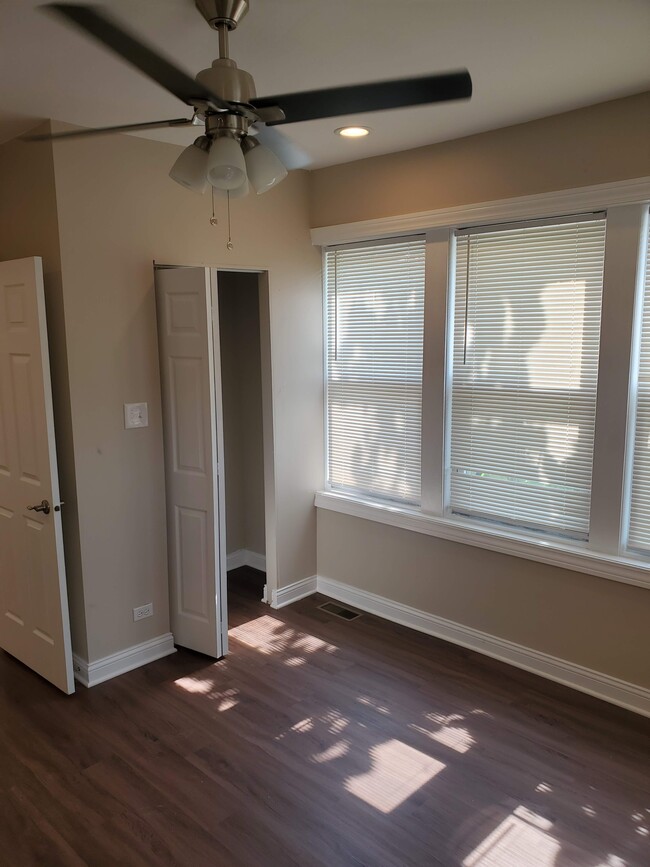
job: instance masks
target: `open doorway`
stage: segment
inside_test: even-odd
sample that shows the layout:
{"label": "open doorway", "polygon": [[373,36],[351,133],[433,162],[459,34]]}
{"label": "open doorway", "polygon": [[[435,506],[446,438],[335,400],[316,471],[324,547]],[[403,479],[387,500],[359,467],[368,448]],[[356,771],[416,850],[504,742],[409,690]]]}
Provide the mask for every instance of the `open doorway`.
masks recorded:
{"label": "open doorway", "polygon": [[217,274],[224,450],[226,546],[227,560],[228,626],[235,627],[259,614],[259,604],[265,592],[266,570],[264,454],[260,309],[260,273],[218,270]]}

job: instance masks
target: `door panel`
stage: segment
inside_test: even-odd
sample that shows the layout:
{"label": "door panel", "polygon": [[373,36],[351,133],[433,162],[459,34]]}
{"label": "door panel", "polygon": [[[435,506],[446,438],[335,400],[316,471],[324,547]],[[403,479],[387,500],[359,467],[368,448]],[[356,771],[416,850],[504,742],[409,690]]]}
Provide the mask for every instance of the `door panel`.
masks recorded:
{"label": "door panel", "polygon": [[[74,692],[74,686],[59,495],[41,259],[31,258],[0,263],[0,646],[67,693]],[[40,504],[44,499],[49,503],[50,513],[32,511],[28,507]]]}
{"label": "door panel", "polygon": [[220,611],[222,603],[220,588],[221,551],[216,422],[217,414],[212,326],[212,306],[209,270],[204,268],[163,268],[156,270],[156,291],[163,406],[170,586],[171,627],[176,643],[214,657],[222,657],[224,650]]}

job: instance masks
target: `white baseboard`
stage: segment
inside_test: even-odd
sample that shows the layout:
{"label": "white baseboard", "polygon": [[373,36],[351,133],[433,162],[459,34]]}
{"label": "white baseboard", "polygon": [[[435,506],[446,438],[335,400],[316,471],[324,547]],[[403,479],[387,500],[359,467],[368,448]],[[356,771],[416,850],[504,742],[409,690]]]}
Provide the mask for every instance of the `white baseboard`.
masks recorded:
{"label": "white baseboard", "polygon": [[278,609],[293,603],[317,592],[317,576],[311,576],[284,587],[272,591],[271,608]]}
{"label": "white baseboard", "polygon": [[605,674],[417,609],[323,576],[312,576],[273,592],[272,607],[277,609],[317,592],[364,611],[467,648],[640,714],[650,717],[650,690]]}
{"label": "white baseboard", "polygon": [[[364,611],[470,649],[643,715],[650,717],[650,690],[605,674],[506,640],[331,579],[318,576],[316,582],[317,591],[339,601]],[[304,581],[281,590],[289,596],[293,588]]]}
{"label": "white baseboard", "polygon": [[264,555],[245,549],[239,549],[227,555],[227,569],[228,571],[246,566],[265,572],[266,570],[266,559]]}
{"label": "white baseboard", "polygon": [[153,661],[176,652],[171,632],[162,635],[90,663],[73,653],[73,660],[75,679],[84,686],[91,687]]}

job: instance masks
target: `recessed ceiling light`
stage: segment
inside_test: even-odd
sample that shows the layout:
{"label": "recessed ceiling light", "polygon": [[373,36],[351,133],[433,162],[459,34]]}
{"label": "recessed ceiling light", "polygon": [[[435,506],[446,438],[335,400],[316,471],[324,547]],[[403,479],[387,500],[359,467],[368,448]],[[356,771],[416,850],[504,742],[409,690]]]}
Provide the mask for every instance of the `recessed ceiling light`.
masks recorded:
{"label": "recessed ceiling light", "polygon": [[343,137],[350,138],[364,137],[370,133],[370,128],[359,126],[350,126],[348,127],[342,127],[335,130],[337,134]]}

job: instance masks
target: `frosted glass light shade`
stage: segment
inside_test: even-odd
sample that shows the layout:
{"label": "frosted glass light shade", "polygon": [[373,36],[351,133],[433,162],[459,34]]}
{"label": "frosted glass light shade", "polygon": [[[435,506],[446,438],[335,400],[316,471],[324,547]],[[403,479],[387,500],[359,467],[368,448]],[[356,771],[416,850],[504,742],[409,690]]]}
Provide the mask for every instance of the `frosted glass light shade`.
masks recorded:
{"label": "frosted glass light shade", "polygon": [[250,188],[248,179],[247,177],[240,186],[234,189],[226,190],[215,188],[216,195],[220,198],[226,198],[229,193],[230,200],[242,198],[248,195]]}
{"label": "frosted glass light shade", "polygon": [[260,144],[254,144],[246,153],[245,158],[246,166],[250,183],[258,194],[262,194],[283,180],[288,174],[287,170],[275,154],[265,146]]}
{"label": "frosted glass light shade", "polygon": [[234,137],[221,135],[213,141],[208,158],[207,173],[209,182],[216,188],[224,190],[233,190],[241,186],[246,179],[246,165],[240,144]]}
{"label": "frosted glass light shade", "polygon": [[207,186],[207,173],[209,140],[205,136],[201,136],[192,144],[183,150],[169,172],[169,176],[183,187],[202,194]]}

